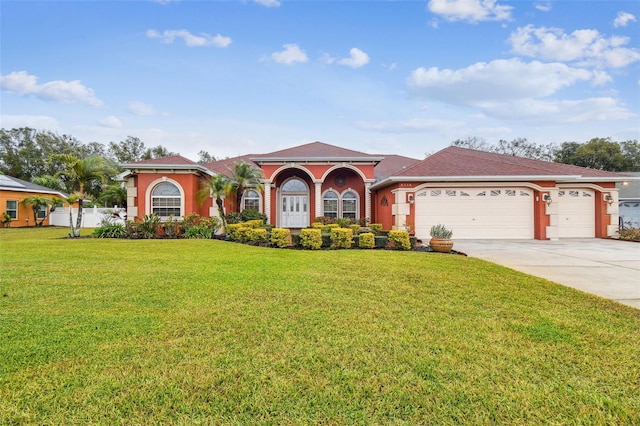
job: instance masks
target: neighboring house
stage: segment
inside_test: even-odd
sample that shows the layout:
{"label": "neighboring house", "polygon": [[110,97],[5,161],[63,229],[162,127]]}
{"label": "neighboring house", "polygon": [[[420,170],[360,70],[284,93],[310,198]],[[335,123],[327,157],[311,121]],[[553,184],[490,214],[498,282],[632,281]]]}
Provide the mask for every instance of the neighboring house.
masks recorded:
{"label": "neighboring house", "polygon": [[[262,187],[245,192],[242,208],[256,208],[266,216],[268,223],[278,227],[299,228],[309,226],[315,217],[347,218],[382,224],[385,229],[411,229],[418,238],[428,239],[431,226],[441,223],[452,229],[456,239],[486,238],[491,239],[546,239],[614,236],[618,228],[617,183],[630,179],[625,175],[450,146],[422,160],[395,155],[372,155],[317,142],[265,154],[246,155],[202,165],[179,156],[122,165],[128,170],[122,176],[127,183],[129,219],[140,218],[145,214],[158,213],[161,217],[182,216],[193,212],[209,216],[218,215],[212,199],[199,206],[195,195],[204,180],[219,173],[228,175],[234,163],[239,160],[251,163],[263,171]],[[228,212],[235,200],[224,200]]]}
{"label": "neighboring house", "polygon": [[[621,182],[616,185],[619,191],[619,198],[618,202],[619,206],[619,210],[620,224],[625,227],[640,228],[640,180],[630,180]],[[637,178],[640,179],[640,172],[631,172],[626,174],[628,174]]]}
{"label": "neighboring house", "polygon": [[[10,227],[17,227],[35,226],[33,212],[31,206],[24,206],[22,202],[28,197],[35,196],[53,197],[63,199],[67,195],[61,192],[6,175],[0,175],[0,215],[6,212],[11,218]],[[46,218],[43,223],[45,226],[49,224],[48,211],[41,211],[38,219]]]}

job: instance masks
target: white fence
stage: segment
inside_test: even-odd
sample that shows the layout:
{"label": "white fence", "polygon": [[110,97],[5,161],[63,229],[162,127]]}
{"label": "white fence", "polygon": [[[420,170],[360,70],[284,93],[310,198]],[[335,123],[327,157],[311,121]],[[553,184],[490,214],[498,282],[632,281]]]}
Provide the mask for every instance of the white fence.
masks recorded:
{"label": "white fence", "polygon": [[[114,208],[100,208],[95,207],[91,208],[83,208],[83,214],[81,228],[94,228],[99,227],[105,218],[110,218],[110,220],[124,224],[124,209]],[[49,215],[49,224],[52,226],[60,226],[69,227],[69,211],[70,207],[59,208]],[[76,224],[78,211],[77,207],[72,209],[73,224]]]}

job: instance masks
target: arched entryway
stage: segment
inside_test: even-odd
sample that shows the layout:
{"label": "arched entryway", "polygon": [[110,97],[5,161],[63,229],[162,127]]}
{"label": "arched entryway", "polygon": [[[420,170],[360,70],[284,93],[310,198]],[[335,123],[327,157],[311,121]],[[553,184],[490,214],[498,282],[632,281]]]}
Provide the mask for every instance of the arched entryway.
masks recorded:
{"label": "arched entryway", "polygon": [[297,177],[293,177],[284,182],[280,190],[280,227],[287,228],[301,228],[306,227],[310,223],[309,210],[309,189],[306,183]]}

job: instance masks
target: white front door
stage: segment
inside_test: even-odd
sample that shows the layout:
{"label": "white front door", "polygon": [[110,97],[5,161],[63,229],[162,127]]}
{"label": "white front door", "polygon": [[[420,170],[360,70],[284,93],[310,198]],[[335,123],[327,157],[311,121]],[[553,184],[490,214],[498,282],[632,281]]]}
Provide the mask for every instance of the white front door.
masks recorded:
{"label": "white front door", "polygon": [[300,228],[307,227],[309,224],[308,195],[283,195],[281,199],[281,220],[280,226],[284,228]]}

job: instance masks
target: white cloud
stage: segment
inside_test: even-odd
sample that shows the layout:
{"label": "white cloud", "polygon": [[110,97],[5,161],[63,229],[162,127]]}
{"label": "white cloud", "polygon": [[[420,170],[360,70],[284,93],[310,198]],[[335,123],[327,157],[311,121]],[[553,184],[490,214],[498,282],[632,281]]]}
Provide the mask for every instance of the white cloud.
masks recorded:
{"label": "white cloud", "polygon": [[498,118],[548,124],[564,124],[585,123],[597,121],[608,121],[629,119],[638,116],[614,98],[590,98],[581,100],[549,100],[529,99],[508,103],[485,104],[484,109],[488,114]]}
{"label": "white cloud", "polygon": [[279,0],[254,0],[255,2],[256,3],[266,7],[279,7],[281,4]]}
{"label": "white cloud", "polygon": [[517,59],[495,60],[488,63],[480,62],[458,70],[431,68],[419,68],[413,71],[407,82],[410,90],[418,95],[460,105],[472,105],[477,106],[488,101],[497,101],[506,102],[520,99],[542,97],[552,95],[561,89],[572,85],[580,81],[602,80],[603,76],[596,76],[590,71],[578,68],[573,68],[561,63],[543,63],[536,61],[527,63]]}
{"label": "white cloud", "polygon": [[551,3],[547,2],[545,3],[535,3],[534,6],[537,9],[543,12],[547,12],[551,11],[552,8]]}
{"label": "white cloud", "polygon": [[58,80],[52,81],[42,84],[38,84],[36,76],[28,74],[26,71],[18,71],[4,76],[0,76],[0,89],[23,96],[34,95],[41,99],[54,101],[64,103],[78,103],[85,104],[97,107],[103,105],[102,101],[95,97],[93,90],[83,85],[80,80],[66,81]]}
{"label": "white cloud", "polygon": [[48,116],[18,115],[0,115],[0,128],[4,128],[9,129],[13,128],[28,127],[38,129],[44,129],[54,131],[59,128],[57,120],[52,117]]}
{"label": "white cloud", "polygon": [[351,48],[350,51],[350,57],[338,60],[337,64],[345,65],[354,68],[359,68],[365,65],[369,62],[369,57],[366,53],[361,50],[357,48]]}
{"label": "white cloud", "polygon": [[510,6],[497,4],[496,0],[430,0],[428,4],[429,11],[440,16],[449,21],[466,21],[470,22],[487,21],[499,21],[510,20],[513,7]]}
{"label": "white cloud", "polygon": [[158,115],[158,112],[154,106],[138,101],[130,101],[127,105],[127,110],[131,113],[138,116],[151,116]]}
{"label": "white cloud", "polygon": [[570,34],[565,34],[561,29],[540,27],[536,28],[531,25],[517,29],[510,35],[509,40],[513,52],[519,55],[566,62],[578,61],[585,65],[597,65],[618,68],[623,67],[640,60],[640,50],[621,47],[629,43],[629,37],[615,37],[605,38],[596,30],[577,30]]}
{"label": "white cloud", "polygon": [[619,27],[625,27],[627,26],[629,22],[634,22],[636,21],[636,17],[632,14],[625,12],[620,11],[622,12],[619,12],[615,20],[614,21],[614,27],[618,28]]}
{"label": "white cloud", "polygon": [[198,47],[213,46],[222,48],[226,48],[232,43],[232,39],[218,34],[212,36],[206,33],[202,33],[199,35],[195,35],[186,30],[166,30],[161,33],[154,29],[151,29],[146,32],[146,37],[153,39],[159,39],[164,43],[170,44],[177,38],[182,38],[187,47]]}
{"label": "white cloud", "polygon": [[284,50],[279,52],[275,52],[271,54],[271,57],[275,62],[289,65],[296,62],[300,62],[304,63],[308,61],[306,53],[295,44],[284,44]]}
{"label": "white cloud", "polygon": [[112,115],[105,118],[99,121],[99,124],[104,127],[113,128],[118,128],[122,127],[122,123],[117,117]]}

